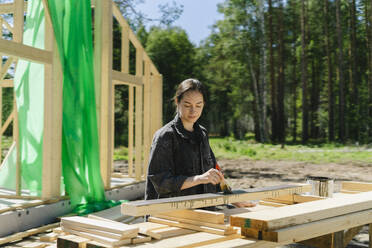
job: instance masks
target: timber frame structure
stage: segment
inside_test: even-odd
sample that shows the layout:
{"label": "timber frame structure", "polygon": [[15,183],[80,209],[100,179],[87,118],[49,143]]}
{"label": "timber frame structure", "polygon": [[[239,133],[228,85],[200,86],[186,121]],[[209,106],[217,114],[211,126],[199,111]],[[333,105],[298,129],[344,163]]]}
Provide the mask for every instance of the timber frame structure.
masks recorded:
{"label": "timber frame structure", "polygon": [[[147,161],[153,134],[162,124],[162,76],[156,68],[124,18],[119,9],[112,0],[92,1],[92,8],[94,8],[94,47],[96,102],[98,125],[101,173],[105,189],[111,189],[111,178],[114,176],[134,178],[137,182],[143,181],[145,177]],[[22,44],[22,40],[24,25],[24,16],[27,9],[27,3],[22,0],[15,0],[10,3],[0,4],[0,53],[5,63],[0,63],[0,124],[3,123],[2,111],[3,107],[3,87],[13,87],[13,79],[4,79],[10,75],[8,71],[15,68],[19,58],[43,64],[45,69],[44,108],[43,161],[42,170],[42,200],[61,198],[59,179],[61,178],[61,145],[62,123],[62,73],[47,3],[47,0],[43,0],[45,10],[45,49],[39,49]],[[113,174],[114,131],[115,88],[119,85],[127,85],[129,89],[129,104],[128,144],[129,154],[128,175],[119,175]],[[113,35],[113,17],[119,23],[121,30],[121,71],[112,70],[113,58],[112,39]],[[0,128],[0,136],[3,140],[3,134],[13,121],[13,147],[18,145],[18,125],[17,110],[13,109]],[[33,197],[21,194],[21,170],[19,153],[17,153],[16,195],[2,197],[29,199]],[[135,76],[129,73],[130,42],[135,49]],[[3,39],[3,29],[12,34],[12,40]],[[12,14],[13,24],[7,22],[3,16],[5,14]],[[2,142],[0,142],[0,155],[2,152]]]}

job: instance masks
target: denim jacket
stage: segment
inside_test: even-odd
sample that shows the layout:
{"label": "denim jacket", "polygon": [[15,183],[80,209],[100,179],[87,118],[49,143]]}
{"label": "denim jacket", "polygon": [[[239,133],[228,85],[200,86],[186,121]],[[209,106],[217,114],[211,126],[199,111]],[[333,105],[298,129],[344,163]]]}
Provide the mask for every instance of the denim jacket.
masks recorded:
{"label": "denim jacket", "polygon": [[194,125],[194,132],[192,133],[184,129],[181,119],[177,114],[174,119],[156,132],[151,146],[146,185],[145,199],[154,199],[205,193],[214,193],[218,191],[220,187],[212,184],[205,184],[192,187],[187,189],[181,190],[184,181],[189,177],[202,174],[212,168],[216,167],[216,159],[210,147],[206,129],[196,122]]}

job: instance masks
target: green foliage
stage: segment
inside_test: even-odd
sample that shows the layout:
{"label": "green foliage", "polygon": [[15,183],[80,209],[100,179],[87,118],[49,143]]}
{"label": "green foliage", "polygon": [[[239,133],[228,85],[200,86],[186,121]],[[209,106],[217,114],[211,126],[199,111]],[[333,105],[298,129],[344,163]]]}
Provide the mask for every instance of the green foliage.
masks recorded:
{"label": "green foliage", "polygon": [[345,145],[338,143],[327,143],[308,145],[286,145],[283,149],[281,145],[259,144],[241,140],[236,140],[229,138],[210,138],[210,143],[217,159],[242,159],[263,160],[272,161],[270,160],[297,161],[306,162],[319,164],[324,163],[364,163],[372,165],[371,151],[371,147],[365,146]]}
{"label": "green foliage", "polygon": [[116,161],[117,160],[123,160],[128,161],[128,148],[123,146],[118,146],[120,147],[115,148],[114,153],[114,158],[112,158]]}

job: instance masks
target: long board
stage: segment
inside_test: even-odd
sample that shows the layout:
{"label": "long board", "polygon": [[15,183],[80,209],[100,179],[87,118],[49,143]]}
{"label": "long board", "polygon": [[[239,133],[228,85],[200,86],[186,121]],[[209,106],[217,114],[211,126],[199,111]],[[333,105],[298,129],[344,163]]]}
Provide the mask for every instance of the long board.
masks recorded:
{"label": "long board", "polygon": [[309,202],[293,205],[285,206],[278,208],[240,214],[230,216],[230,224],[234,226],[252,228],[265,231],[278,229],[307,223],[342,215],[364,210],[372,208],[372,192],[358,193],[360,194],[347,195],[336,198],[330,198],[313,202]]}
{"label": "long board", "polygon": [[128,202],[121,205],[122,214],[127,215],[136,216],[149,215],[169,211],[183,209],[189,209],[220,205],[243,201],[258,200],[265,198],[277,197],[282,195],[297,194],[311,191],[311,185],[307,184],[299,184],[297,185],[284,185],[260,188],[256,188],[247,190],[234,190],[232,194],[215,193],[201,194],[177,197],[151,200],[144,200]]}

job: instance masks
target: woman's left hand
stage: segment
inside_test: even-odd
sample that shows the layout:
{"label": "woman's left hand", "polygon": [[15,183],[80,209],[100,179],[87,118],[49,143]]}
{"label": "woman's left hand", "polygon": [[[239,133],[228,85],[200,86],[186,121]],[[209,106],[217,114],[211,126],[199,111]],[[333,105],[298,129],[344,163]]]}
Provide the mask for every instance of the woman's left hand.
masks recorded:
{"label": "woman's left hand", "polygon": [[256,205],[255,203],[246,201],[244,202],[239,202],[233,203],[231,204],[238,208],[242,208],[255,207]]}

